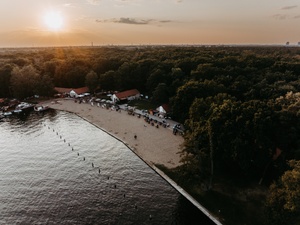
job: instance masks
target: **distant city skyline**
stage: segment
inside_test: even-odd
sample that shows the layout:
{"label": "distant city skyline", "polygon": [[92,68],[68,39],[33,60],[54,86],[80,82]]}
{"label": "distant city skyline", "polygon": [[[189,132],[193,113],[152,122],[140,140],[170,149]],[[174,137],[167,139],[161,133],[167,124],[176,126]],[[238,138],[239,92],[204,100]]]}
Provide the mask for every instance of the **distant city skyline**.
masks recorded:
{"label": "distant city skyline", "polygon": [[0,0],[0,47],[28,47],[88,45],[128,45],[183,44],[196,45],[207,44],[282,44],[299,45],[300,39],[300,2],[295,0],[254,0],[250,1],[226,0],[141,0],[22,0]]}

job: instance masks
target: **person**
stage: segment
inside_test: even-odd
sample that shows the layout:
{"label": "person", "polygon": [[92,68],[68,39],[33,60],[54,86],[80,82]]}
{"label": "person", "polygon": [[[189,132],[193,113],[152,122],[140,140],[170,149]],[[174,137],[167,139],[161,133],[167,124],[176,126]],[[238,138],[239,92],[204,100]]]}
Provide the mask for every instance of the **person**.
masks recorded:
{"label": "person", "polygon": [[137,135],[135,133],[134,138],[135,139],[137,139]]}

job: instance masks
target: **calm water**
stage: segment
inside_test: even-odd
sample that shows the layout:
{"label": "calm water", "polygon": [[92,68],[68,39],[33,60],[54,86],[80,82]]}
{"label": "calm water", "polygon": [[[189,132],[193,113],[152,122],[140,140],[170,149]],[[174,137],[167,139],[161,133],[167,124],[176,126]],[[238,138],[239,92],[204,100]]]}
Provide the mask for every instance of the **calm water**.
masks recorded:
{"label": "calm water", "polygon": [[64,112],[50,111],[44,114],[31,113],[22,117],[12,117],[0,123],[0,224],[135,224],[139,225],[146,224],[198,224],[203,225],[212,223],[198,210],[193,206],[124,145],[91,124],[73,114]]}

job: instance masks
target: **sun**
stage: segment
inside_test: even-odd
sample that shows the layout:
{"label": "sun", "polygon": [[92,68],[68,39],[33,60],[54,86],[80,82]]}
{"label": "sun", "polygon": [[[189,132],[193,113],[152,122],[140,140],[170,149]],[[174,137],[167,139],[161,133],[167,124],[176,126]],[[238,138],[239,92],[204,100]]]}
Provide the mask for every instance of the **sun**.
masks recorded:
{"label": "sun", "polygon": [[52,12],[47,12],[44,16],[44,22],[48,29],[54,31],[58,31],[62,29],[63,25],[63,18],[61,14],[59,12],[51,11]]}

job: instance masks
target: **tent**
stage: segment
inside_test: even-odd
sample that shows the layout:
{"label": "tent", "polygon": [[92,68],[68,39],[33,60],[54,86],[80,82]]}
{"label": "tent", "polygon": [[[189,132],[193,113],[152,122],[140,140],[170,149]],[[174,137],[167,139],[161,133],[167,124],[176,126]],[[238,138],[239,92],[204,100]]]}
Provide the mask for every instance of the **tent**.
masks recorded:
{"label": "tent", "polygon": [[162,107],[164,106],[159,106],[156,110],[161,114],[166,114],[166,110]]}
{"label": "tent", "polygon": [[73,98],[78,96],[76,92],[73,90],[71,90],[69,94],[71,98],[72,96]]}

